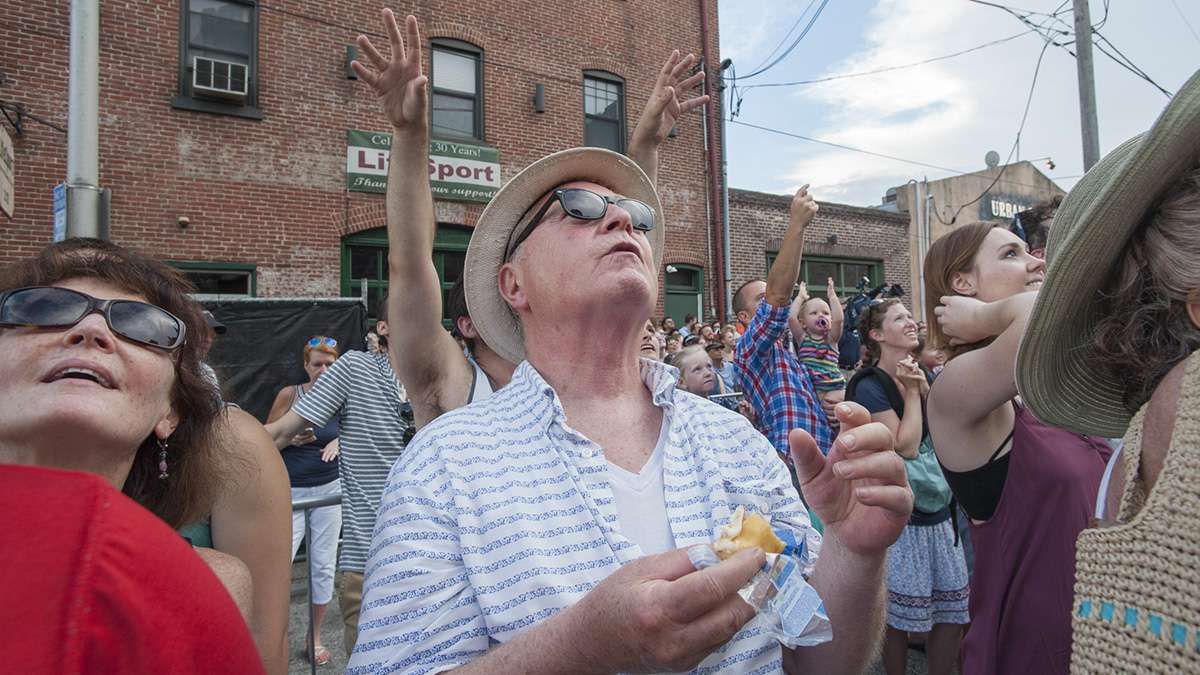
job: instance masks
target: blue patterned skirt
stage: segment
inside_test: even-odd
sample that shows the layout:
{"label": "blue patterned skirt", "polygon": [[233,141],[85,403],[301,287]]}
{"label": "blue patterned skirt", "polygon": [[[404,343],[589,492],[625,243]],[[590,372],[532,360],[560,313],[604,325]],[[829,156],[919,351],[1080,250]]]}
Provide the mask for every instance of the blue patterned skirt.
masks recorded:
{"label": "blue patterned skirt", "polygon": [[912,632],[928,632],[934,624],[965,624],[969,622],[968,605],[968,576],[962,546],[954,546],[954,525],[952,520],[946,520],[936,525],[926,526],[908,525],[894,545],[889,548],[887,559],[888,611],[887,624],[894,629]]}

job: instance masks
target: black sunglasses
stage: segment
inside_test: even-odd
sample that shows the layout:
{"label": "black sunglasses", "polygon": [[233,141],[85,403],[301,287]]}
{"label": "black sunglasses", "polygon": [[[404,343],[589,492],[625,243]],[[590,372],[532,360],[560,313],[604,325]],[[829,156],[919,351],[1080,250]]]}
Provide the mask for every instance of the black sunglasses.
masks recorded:
{"label": "black sunglasses", "polygon": [[26,287],[0,294],[0,327],[70,328],[94,312],[101,313],[113,333],[133,342],[167,351],[174,351],[184,344],[186,331],[184,322],[162,308],[143,302],[118,299],[99,299],[74,290],[56,287]]}
{"label": "black sunglasses", "polygon": [[550,197],[533,217],[520,236],[506,247],[506,259],[528,238],[540,223],[550,208],[556,203],[560,204],[566,214],[579,220],[589,221],[603,218],[609,205],[613,204],[625,210],[630,216],[633,228],[645,232],[652,230],[655,226],[654,211],[650,206],[639,200],[602,195],[584,188],[555,189]]}

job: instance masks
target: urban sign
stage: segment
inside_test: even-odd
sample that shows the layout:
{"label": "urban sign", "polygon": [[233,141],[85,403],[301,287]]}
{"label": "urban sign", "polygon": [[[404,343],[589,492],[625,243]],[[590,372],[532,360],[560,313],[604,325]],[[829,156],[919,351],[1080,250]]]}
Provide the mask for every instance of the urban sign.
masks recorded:
{"label": "urban sign", "polygon": [[12,139],[4,129],[0,127],[0,209],[11,218],[14,210],[14,176],[15,158]]}
{"label": "urban sign", "polygon": [[[501,186],[500,176],[499,153],[496,148],[446,141],[435,140],[430,142],[428,171],[434,198],[451,201],[488,202]],[[351,191],[378,193],[386,192],[391,137],[388,133],[348,130],[346,155],[347,189]]]}
{"label": "urban sign", "polygon": [[1018,213],[1033,207],[1033,202],[1026,198],[1008,195],[986,193],[980,201],[980,220],[1007,220],[1012,218]]}

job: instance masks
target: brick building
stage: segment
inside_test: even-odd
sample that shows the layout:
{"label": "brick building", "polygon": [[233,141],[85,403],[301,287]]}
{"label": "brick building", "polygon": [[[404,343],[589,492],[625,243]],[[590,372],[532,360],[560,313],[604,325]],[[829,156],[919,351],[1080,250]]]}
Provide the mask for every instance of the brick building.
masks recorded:
{"label": "brick building", "polygon": [[[389,129],[368,87],[350,77],[347,54],[359,32],[381,42],[380,2],[295,0],[135,0],[100,3],[100,183],[111,190],[111,238],[179,264],[206,294],[272,296],[356,296],[365,278],[375,299],[386,286],[386,235],[381,170],[370,171]],[[673,48],[702,55],[701,10],[706,11],[710,72],[718,62],[716,0],[579,0],[565,18],[562,4],[545,0],[453,2],[389,2],[398,15],[414,12],[421,23],[433,95],[433,137],[451,168],[466,164],[470,186],[447,181],[435,206],[439,227],[434,258],[446,288],[460,275],[465,248],[488,191],[546,153],[587,143],[623,150],[664,60]],[[14,216],[0,214],[0,264],[29,255],[52,239],[52,189],[65,178],[70,3],[65,0],[29,0],[10,4],[0,22],[0,103],[20,128],[0,119],[14,140],[16,195]],[[715,306],[719,253],[713,249],[720,204],[712,205],[708,147],[720,147],[700,111],[687,115],[661,150],[659,185],[668,220],[666,264],[676,271],[661,280],[708,310]],[[541,91],[544,111],[535,110],[535,94]]]}
{"label": "brick building", "polygon": [[[854,294],[855,283],[864,276],[870,277],[872,287],[884,283],[899,284],[905,289],[905,303],[911,306],[912,298],[908,281],[910,272],[909,219],[907,215],[873,208],[866,208],[819,201],[819,211],[806,232],[801,278],[815,294],[823,296],[827,278],[833,277],[839,296],[844,299]],[[748,280],[764,278],[778,251],[787,226],[791,196],[731,189],[729,198],[732,280],[731,289],[735,290]]]}

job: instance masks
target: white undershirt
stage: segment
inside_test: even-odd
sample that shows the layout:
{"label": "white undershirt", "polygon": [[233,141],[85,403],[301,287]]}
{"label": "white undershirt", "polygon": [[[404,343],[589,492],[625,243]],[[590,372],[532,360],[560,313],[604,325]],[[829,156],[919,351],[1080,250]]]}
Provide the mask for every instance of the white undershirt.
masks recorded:
{"label": "white undershirt", "polygon": [[639,546],[645,555],[651,555],[675,549],[675,544],[666,510],[663,474],[663,458],[669,426],[669,419],[664,415],[661,432],[655,448],[640,472],[635,474],[608,461],[608,474],[622,534],[633,543]]}

